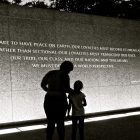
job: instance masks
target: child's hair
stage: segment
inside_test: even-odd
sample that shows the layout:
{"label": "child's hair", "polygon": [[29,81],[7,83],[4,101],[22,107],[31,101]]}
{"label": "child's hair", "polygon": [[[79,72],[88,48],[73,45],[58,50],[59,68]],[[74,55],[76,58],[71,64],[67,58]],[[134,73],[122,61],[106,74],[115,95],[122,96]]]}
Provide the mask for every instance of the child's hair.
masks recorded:
{"label": "child's hair", "polygon": [[83,87],[83,83],[79,80],[77,80],[74,84],[74,89],[77,90],[81,90]]}

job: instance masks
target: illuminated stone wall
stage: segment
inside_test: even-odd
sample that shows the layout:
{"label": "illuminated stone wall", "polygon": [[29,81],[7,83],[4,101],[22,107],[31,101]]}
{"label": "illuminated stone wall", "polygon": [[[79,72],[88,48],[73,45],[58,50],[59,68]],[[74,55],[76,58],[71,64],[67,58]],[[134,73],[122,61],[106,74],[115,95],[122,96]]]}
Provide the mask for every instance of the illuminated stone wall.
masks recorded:
{"label": "illuminated stone wall", "polygon": [[0,108],[1,112],[0,119],[1,123],[6,122],[20,121],[27,120],[44,118],[45,116],[43,108],[43,103],[45,92],[40,87],[41,80],[45,73],[52,69],[58,69],[60,64],[65,60],[69,60],[72,61],[75,67],[73,72],[70,73],[71,81],[71,88],[73,85],[74,81],[79,80],[83,81],[84,87],[83,91],[86,95],[87,101],[86,113],[123,109],[124,108],[131,108],[140,106],[140,40],[140,26],[139,21],[136,21],[105,17],[64,12],[60,12],[53,10],[20,7],[8,5],[0,5]]}

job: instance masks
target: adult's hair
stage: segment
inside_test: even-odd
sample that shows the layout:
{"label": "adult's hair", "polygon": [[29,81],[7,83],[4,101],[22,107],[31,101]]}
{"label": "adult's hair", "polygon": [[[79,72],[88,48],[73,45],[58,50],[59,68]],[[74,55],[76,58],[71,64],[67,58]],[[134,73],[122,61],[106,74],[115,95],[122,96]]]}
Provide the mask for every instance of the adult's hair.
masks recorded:
{"label": "adult's hair", "polygon": [[64,61],[60,66],[60,70],[62,70],[68,72],[72,71],[73,69],[73,63],[69,61]]}

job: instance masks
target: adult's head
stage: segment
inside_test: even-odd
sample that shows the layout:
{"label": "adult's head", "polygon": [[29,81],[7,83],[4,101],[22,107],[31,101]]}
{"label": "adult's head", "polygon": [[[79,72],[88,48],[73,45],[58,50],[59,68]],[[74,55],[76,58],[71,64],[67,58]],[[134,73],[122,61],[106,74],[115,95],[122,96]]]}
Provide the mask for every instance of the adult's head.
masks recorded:
{"label": "adult's head", "polygon": [[66,73],[67,74],[71,71],[73,70],[73,63],[69,61],[64,61],[60,66],[60,70]]}

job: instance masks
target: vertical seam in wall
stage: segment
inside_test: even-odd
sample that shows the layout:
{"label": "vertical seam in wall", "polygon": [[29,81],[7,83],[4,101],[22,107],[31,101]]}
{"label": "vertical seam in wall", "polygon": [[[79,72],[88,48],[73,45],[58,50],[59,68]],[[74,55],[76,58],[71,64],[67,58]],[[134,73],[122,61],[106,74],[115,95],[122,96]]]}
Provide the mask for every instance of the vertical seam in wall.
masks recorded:
{"label": "vertical seam in wall", "polygon": [[[12,73],[12,69],[11,65],[12,65],[10,57],[10,53],[9,51],[9,55],[10,67],[10,82],[11,96],[11,105],[12,113],[11,111],[12,115],[12,121],[14,121],[13,118],[13,100],[12,87],[12,76],[11,71]],[[10,25],[9,22],[10,24],[9,20],[10,22],[9,11],[9,6],[8,8],[8,36],[9,40],[11,40],[10,35]]]}

